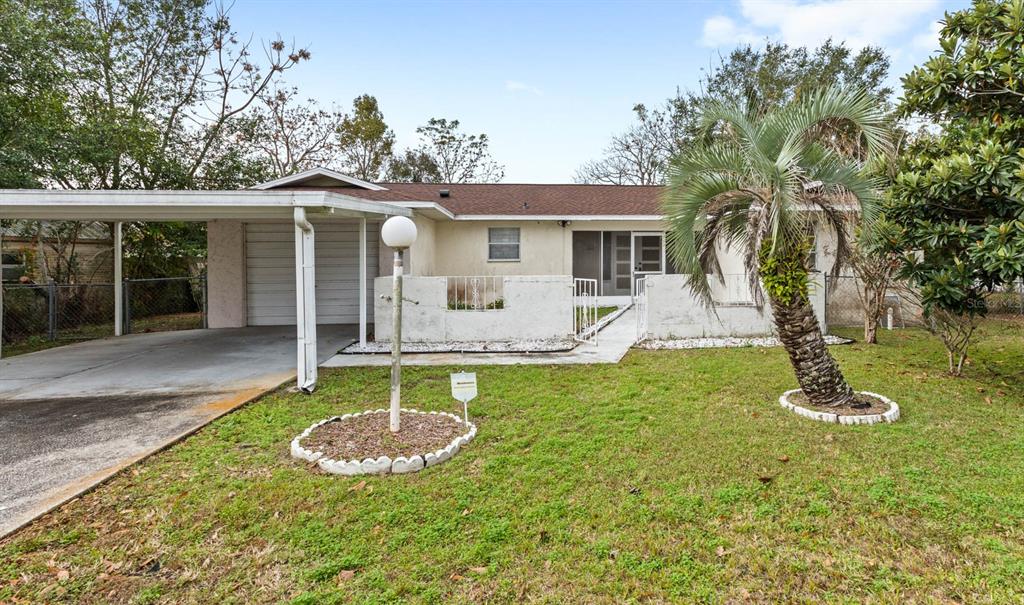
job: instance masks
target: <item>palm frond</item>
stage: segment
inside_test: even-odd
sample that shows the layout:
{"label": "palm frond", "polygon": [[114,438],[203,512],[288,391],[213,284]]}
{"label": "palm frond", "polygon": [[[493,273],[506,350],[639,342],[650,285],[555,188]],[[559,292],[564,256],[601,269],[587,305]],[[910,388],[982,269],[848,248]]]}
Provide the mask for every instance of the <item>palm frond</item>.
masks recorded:
{"label": "palm frond", "polygon": [[888,154],[892,151],[889,122],[878,102],[862,89],[847,89],[831,86],[820,89],[768,117],[766,130],[776,133],[786,133],[786,139],[807,140],[815,129],[827,124],[848,123],[864,138],[870,156]]}
{"label": "palm frond", "polygon": [[[713,250],[708,249],[707,223],[709,214],[714,216],[729,204],[742,204],[750,199],[750,195],[742,190],[740,181],[735,177],[724,174],[709,172],[691,174],[675,171],[670,174],[670,181],[663,198],[663,206],[667,227],[667,241],[668,251],[678,270],[689,277],[688,282],[695,294],[707,305],[711,305],[711,288],[705,273],[705,266],[713,263]],[[712,223],[712,229],[717,235],[717,228]]]}

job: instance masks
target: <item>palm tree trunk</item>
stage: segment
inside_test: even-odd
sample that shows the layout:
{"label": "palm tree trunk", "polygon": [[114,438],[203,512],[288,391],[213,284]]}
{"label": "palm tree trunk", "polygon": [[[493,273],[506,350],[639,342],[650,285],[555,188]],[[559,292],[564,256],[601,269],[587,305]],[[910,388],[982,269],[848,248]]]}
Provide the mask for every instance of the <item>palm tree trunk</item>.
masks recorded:
{"label": "palm tree trunk", "polygon": [[854,392],[846,381],[835,360],[828,351],[818,322],[809,300],[801,299],[787,304],[770,297],[770,302],[779,339],[788,353],[800,386],[810,402],[817,406],[832,407],[852,403]]}

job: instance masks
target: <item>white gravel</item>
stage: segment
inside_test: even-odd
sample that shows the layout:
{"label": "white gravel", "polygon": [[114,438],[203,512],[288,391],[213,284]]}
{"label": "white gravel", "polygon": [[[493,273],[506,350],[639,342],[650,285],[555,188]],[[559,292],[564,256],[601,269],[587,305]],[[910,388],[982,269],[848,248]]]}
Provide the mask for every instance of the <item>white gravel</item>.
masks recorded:
{"label": "white gravel", "polygon": [[[636,348],[652,350],[672,350],[712,348],[749,347],[769,347],[782,346],[776,337],[714,337],[712,338],[689,338],[666,340],[645,340],[637,343]],[[854,341],[827,334],[824,338],[828,345],[847,344]]]}
{"label": "white gravel", "polygon": [[[441,343],[403,343],[402,348],[402,353],[481,353],[485,352],[506,353],[539,352],[552,352],[573,350],[577,343],[570,339],[534,339],[527,340],[504,342],[474,341],[457,341]],[[340,351],[344,354],[383,354],[390,353],[390,342],[368,342],[365,348],[356,343]]]}

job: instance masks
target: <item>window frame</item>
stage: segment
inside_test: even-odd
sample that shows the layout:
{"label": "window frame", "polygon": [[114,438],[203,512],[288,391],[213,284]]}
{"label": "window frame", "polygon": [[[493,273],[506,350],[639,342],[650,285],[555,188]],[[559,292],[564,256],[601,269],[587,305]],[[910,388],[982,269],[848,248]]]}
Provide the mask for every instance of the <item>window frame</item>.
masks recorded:
{"label": "window frame", "polygon": [[[521,250],[522,240],[520,227],[488,227],[487,234],[487,262],[521,262],[522,255]],[[514,231],[516,236],[516,242],[497,242],[493,241],[493,233],[497,230]],[[492,252],[495,246],[504,247],[515,247],[515,258],[494,258]]]}

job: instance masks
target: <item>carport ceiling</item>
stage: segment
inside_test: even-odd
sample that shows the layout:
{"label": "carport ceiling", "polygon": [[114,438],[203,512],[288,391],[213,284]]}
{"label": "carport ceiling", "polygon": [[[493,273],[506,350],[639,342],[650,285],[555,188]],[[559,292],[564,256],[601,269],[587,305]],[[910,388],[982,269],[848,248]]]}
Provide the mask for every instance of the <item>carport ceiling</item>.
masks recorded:
{"label": "carport ceiling", "polygon": [[204,221],[214,219],[292,219],[294,207],[304,207],[312,218],[356,218],[389,215],[413,216],[411,210],[386,203],[368,201],[334,192],[316,191],[263,191],[257,190],[211,191],[115,190],[0,190],[0,219],[121,221]]}

